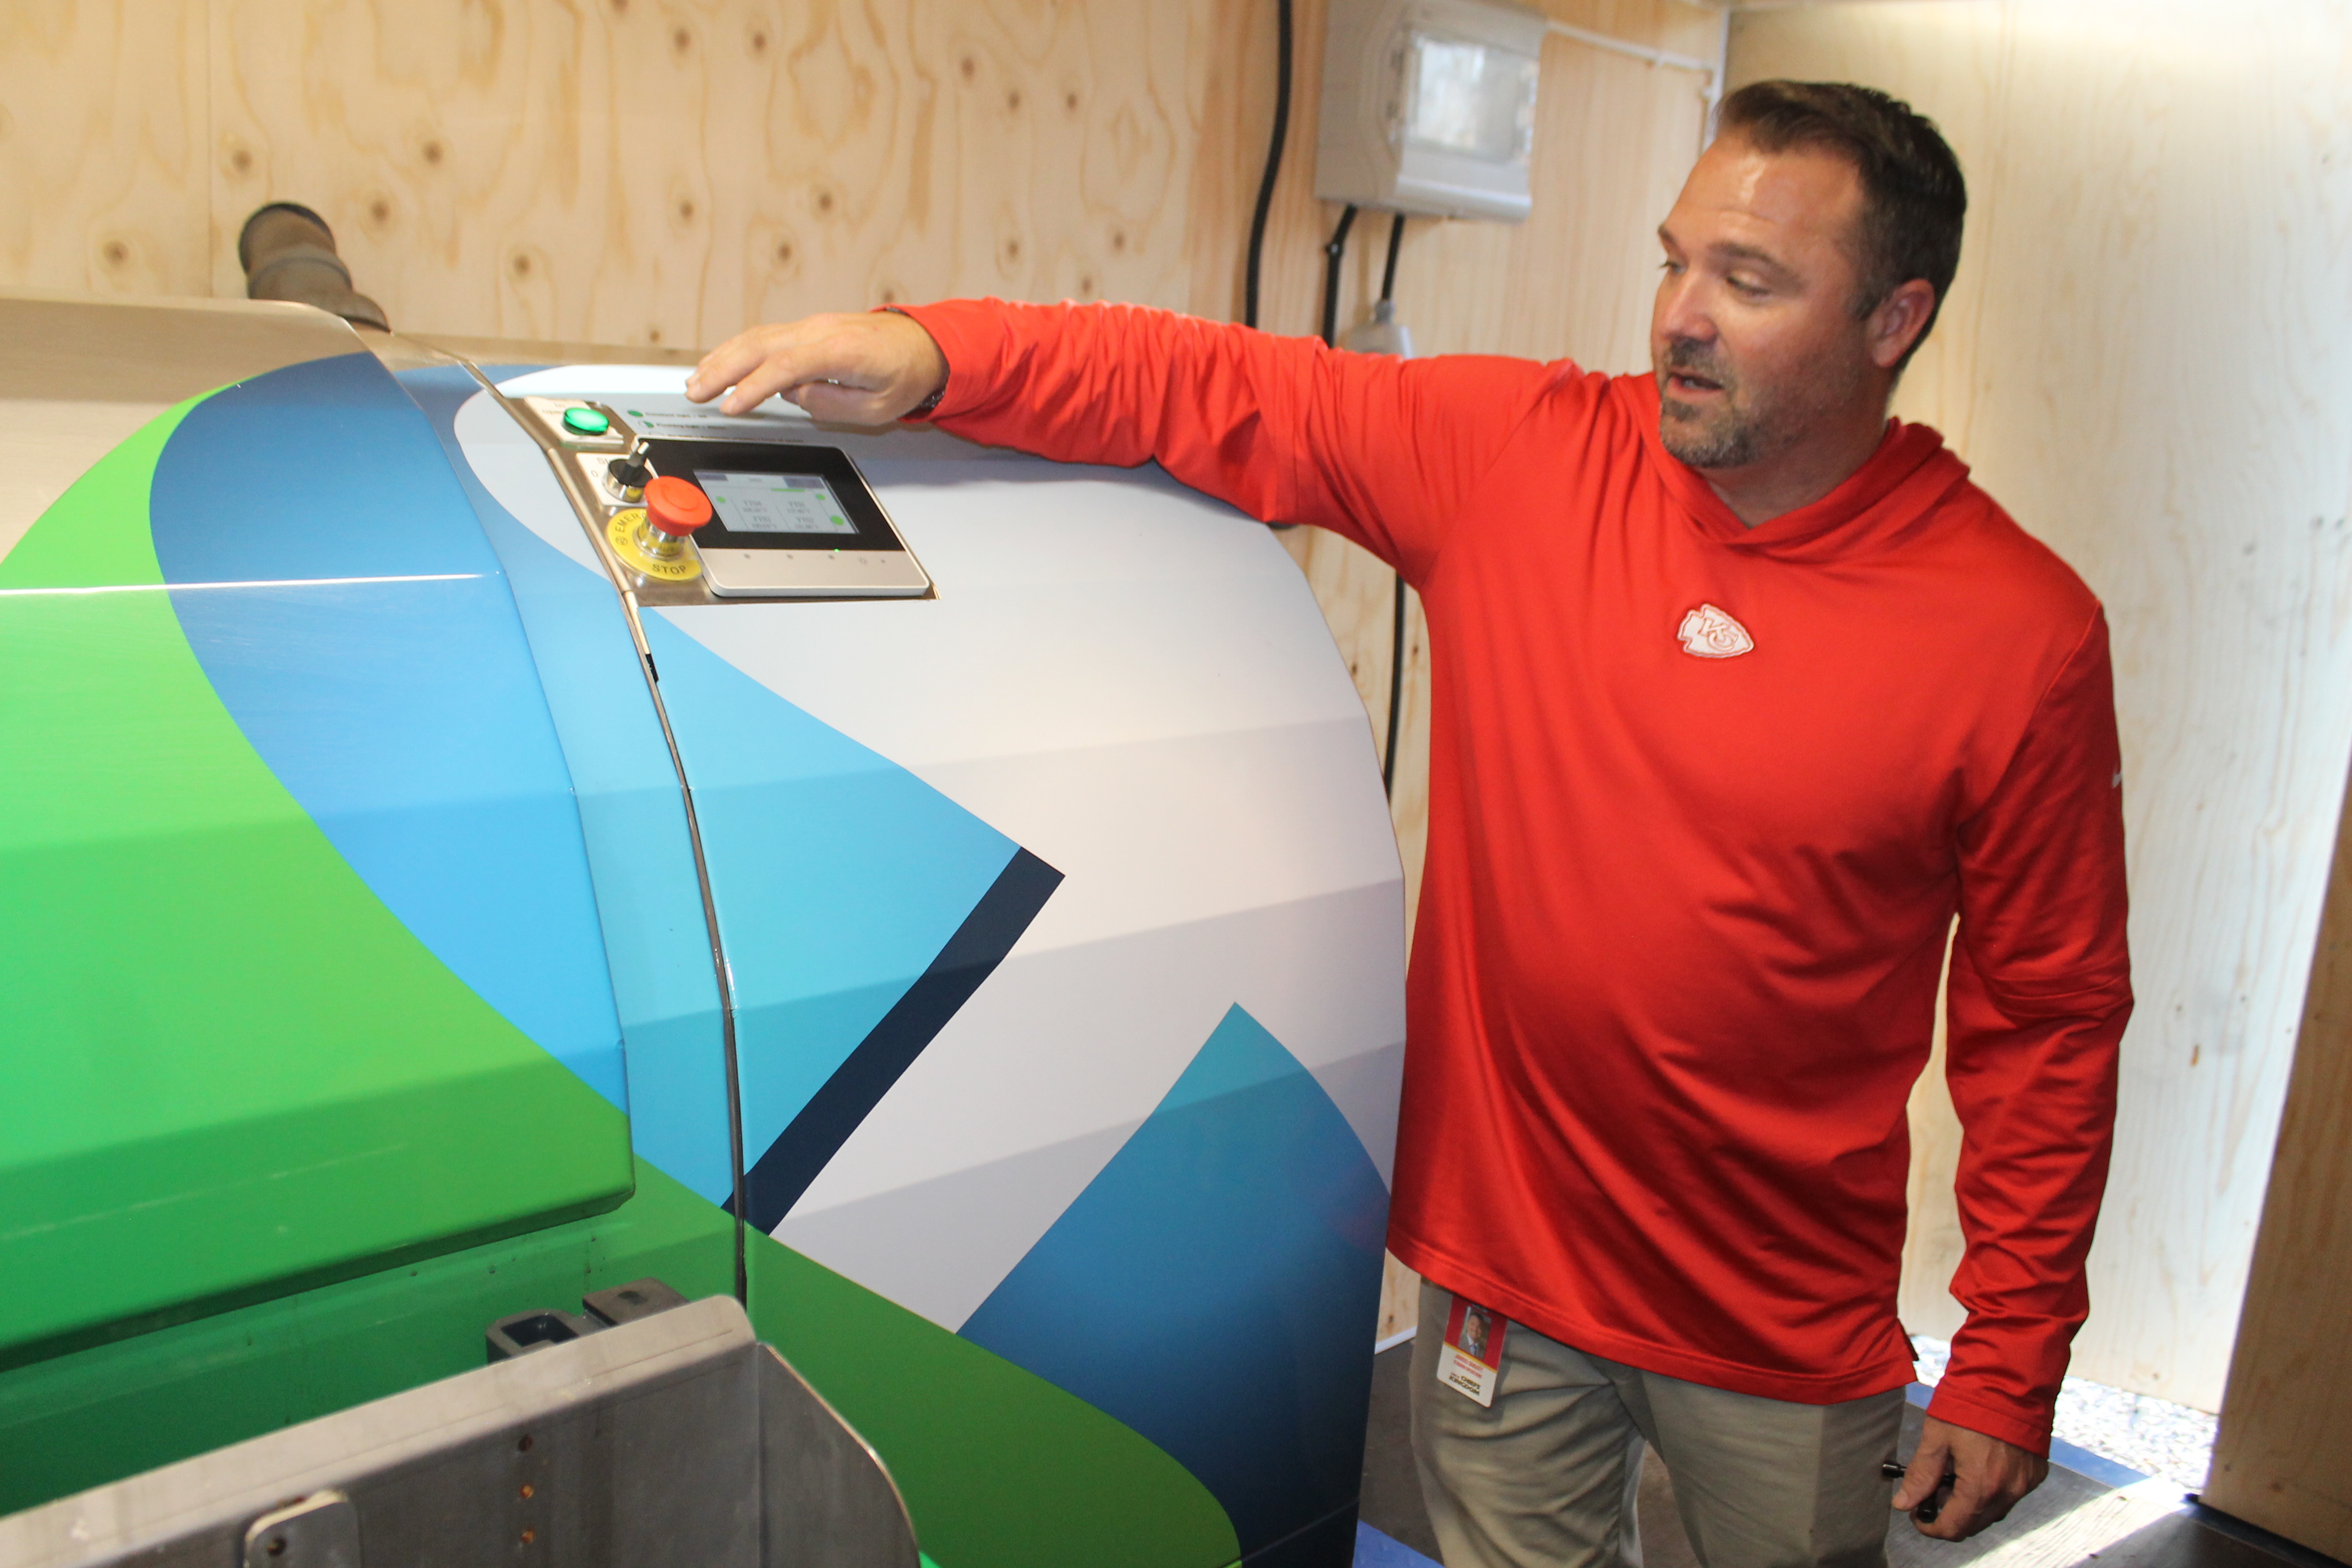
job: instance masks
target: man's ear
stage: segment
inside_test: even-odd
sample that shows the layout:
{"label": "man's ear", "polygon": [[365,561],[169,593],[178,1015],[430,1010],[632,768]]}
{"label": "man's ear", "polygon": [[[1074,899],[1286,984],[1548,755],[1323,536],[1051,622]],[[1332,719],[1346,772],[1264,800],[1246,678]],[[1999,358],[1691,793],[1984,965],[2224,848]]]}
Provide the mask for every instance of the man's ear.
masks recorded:
{"label": "man's ear", "polygon": [[1874,364],[1890,371],[1900,363],[1928,326],[1937,303],[1934,287],[1924,279],[1914,279],[1892,289],[1873,310],[1867,323],[1868,348]]}

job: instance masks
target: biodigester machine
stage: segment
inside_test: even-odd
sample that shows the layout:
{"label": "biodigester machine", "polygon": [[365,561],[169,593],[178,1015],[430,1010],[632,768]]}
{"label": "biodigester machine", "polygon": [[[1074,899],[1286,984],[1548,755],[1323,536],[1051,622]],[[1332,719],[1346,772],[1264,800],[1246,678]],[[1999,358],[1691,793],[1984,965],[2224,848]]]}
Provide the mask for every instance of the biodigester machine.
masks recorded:
{"label": "biodigester machine", "polygon": [[1157,473],[1061,467],[921,430],[823,428],[782,405],[737,420],[685,403],[677,368],[473,363],[293,305],[0,300],[0,1513],[478,1366],[486,1323],[637,1279],[745,1300],[754,1327],[889,1466],[924,1552],[944,1568],[1346,1563],[1351,1548],[1402,1037],[1402,881],[1364,712],[1300,575],[1265,530]]}

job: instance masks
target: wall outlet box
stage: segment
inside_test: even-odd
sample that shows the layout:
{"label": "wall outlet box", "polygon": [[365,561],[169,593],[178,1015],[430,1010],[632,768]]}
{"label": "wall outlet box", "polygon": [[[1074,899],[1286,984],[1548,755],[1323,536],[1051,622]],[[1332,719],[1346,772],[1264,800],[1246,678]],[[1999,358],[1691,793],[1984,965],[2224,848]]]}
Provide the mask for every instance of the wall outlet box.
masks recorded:
{"label": "wall outlet box", "polygon": [[1539,14],[1480,0],[1333,0],[1327,14],[1324,71],[1315,184],[1318,198],[1423,216],[1524,221],[1531,208],[1529,173],[1540,57],[1548,23]]}

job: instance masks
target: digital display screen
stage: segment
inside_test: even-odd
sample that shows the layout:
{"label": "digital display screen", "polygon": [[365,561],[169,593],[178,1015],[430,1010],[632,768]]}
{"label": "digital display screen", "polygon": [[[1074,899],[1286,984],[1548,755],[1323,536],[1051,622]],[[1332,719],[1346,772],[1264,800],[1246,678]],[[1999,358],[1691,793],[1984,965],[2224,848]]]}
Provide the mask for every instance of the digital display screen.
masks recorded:
{"label": "digital display screen", "polygon": [[697,470],[694,477],[712,505],[721,527],[732,531],[756,533],[855,534],[858,530],[826,479],[816,474]]}

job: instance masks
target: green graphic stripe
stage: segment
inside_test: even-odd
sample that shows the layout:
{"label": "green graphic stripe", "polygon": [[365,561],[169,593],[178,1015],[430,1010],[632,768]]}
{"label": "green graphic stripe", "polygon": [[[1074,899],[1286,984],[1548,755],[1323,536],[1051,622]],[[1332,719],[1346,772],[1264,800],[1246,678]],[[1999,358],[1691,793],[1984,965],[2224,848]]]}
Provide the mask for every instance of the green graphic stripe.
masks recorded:
{"label": "green graphic stripe", "polygon": [[1236,1534],[1214,1497],[1173,1458],[1127,1426],[1060,1389],[754,1231],[750,1237],[752,1323],[882,1456],[905,1496],[924,1550],[953,1568],[1219,1568],[1239,1555]]}
{"label": "green graphic stripe", "polygon": [[469,991],[383,906],[261,762],[208,685],[174,616],[147,530],[153,465],[184,405],[163,416],[84,475],[0,564],[0,948],[9,954],[0,1020],[0,1365],[610,1205],[631,1183],[625,1117]]}
{"label": "green graphic stripe", "polygon": [[79,479],[0,562],[0,588],[161,585],[163,580],[148,526],[148,495],[156,464],[173,430],[203,398],[198,396],[171,407],[123,442]]}
{"label": "green graphic stripe", "polygon": [[635,1195],[611,1213],[405,1266],[0,1373],[0,1513],[11,1512],[483,1365],[487,1325],[514,1312],[553,1308],[576,1310],[583,1294],[647,1277],[659,1279],[694,1300],[732,1289],[732,1219],[651,1166],[638,1165]]}

